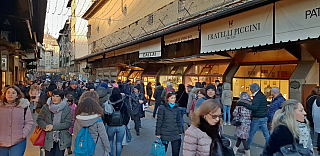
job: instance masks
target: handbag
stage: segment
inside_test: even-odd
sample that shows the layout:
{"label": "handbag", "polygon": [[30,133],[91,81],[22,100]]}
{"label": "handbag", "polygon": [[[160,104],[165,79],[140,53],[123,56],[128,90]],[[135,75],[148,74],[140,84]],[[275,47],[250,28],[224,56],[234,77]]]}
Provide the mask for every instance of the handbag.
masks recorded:
{"label": "handbag", "polygon": [[280,152],[276,152],[273,156],[313,156],[313,152],[309,149],[308,148],[304,148],[303,145],[299,144],[296,143],[295,139],[294,138],[294,142],[293,144],[285,145],[281,147],[280,148]]}
{"label": "handbag", "polygon": [[142,105],[143,111],[149,110],[149,104],[147,103],[143,104]]}
{"label": "handbag", "polygon": [[[30,138],[31,141],[34,146],[44,146],[46,132],[38,125],[33,132]],[[45,123],[46,121],[46,114],[45,116]]]}
{"label": "handbag", "polygon": [[154,156],[165,156],[165,146],[166,145],[162,144],[166,142],[162,142],[160,138],[157,138],[156,140],[152,145],[150,154]]}
{"label": "handbag", "polygon": [[241,126],[241,120],[240,122],[241,114],[241,108],[238,108],[238,112],[239,112],[236,117],[233,118],[231,122],[232,125],[235,126]]}

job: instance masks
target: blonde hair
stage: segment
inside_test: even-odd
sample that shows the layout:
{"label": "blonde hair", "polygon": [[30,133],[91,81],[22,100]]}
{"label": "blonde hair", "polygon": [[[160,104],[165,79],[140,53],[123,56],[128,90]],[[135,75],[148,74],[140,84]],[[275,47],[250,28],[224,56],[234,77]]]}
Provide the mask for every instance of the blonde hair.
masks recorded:
{"label": "blonde hair", "polygon": [[[199,108],[197,108],[191,117],[191,124],[192,124],[197,127],[199,126],[200,118],[210,113],[211,112],[216,112],[220,107],[220,112],[222,108],[221,105],[222,104],[217,103],[214,99],[210,99],[205,101],[204,101]],[[220,118],[220,122],[217,123],[217,126],[219,126],[219,125],[222,120]]]}
{"label": "blonde hair", "polygon": [[284,125],[288,127],[288,128],[292,133],[295,138],[299,138],[300,133],[298,127],[298,126],[295,115],[295,111],[298,107],[299,101],[292,99],[290,99],[282,103],[282,108],[276,111],[273,118],[272,125],[272,132],[277,126],[282,125]]}
{"label": "blonde hair", "polygon": [[83,93],[82,94],[79,99],[78,103],[82,102],[85,98],[91,98],[97,101],[98,103],[99,101],[99,96],[96,91],[86,91]]}

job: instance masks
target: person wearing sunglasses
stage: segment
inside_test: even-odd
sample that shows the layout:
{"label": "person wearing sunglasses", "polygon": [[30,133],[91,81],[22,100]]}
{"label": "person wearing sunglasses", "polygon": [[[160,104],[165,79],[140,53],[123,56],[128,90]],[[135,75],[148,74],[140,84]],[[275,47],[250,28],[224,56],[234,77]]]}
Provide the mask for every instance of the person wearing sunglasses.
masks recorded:
{"label": "person wearing sunglasses", "polygon": [[225,155],[221,147],[223,143],[219,134],[219,128],[221,120],[222,114],[222,107],[219,103],[212,99],[210,99],[203,102],[201,106],[197,109],[195,111],[191,117],[191,125],[185,132],[185,136],[183,146],[183,155],[185,156],[208,155],[206,156],[213,155]]}
{"label": "person wearing sunglasses", "polygon": [[162,141],[167,142],[165,145],[165,151],[167,151],[169,141],[170,142],[171,142],[172,151],[172,155],[174,156],[178,156],[180,152],[181,140],[182,129],[181,124],[181,115],[179,107],[177,103],[176,102],[176,93],[174,92],[168,92],[165,99],[165,104],[160,106],[158,110],[157,117],[156,128],[155,133],[157,138],[161,138]]}

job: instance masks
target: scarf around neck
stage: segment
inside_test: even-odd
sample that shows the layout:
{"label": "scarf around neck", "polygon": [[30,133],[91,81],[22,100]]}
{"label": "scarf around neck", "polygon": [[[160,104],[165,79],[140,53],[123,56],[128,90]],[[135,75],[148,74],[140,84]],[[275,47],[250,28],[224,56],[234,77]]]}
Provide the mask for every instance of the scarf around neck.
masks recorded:
{"label": "scarf around neck", "polygon": [[[62,111],[61,111],[66,105],[67,107],[67,99],[62,100],[59,104],[53,104],[52,100],[50,97],[48,100],[49,110],[54,114],[53,121],[53,125],[55,125],[60,124],[61,120]],[[60,141],[60,137],[59,135],[60,131],[53,131],[53,139],[55,142],[59,142]]]}
{"label": "scarf around neck", "polygon": [[219,126],[215,125],[210,125],[206,120],[201,117],[200,118],[199,129],[207,134],[212,140],[210,147],[210,156],[223,156],[222,149],[222,145],[219,133]]}
{"label": "scarf around neck", "polygon": [[311,150],[312,151],[313,151],[313,147],[311,138],[309,129],[308,128],[306,123],[304,122],[305,123],[299,122],[297,121],[299,129],[300,134],[299,137],[299,144],[302,144],[304,148],[307,148]]}
{"label": "scarf around neck", "polygon": [[175,105],[175,103],[172,104],[168,102],[169,105],[172,109]]}

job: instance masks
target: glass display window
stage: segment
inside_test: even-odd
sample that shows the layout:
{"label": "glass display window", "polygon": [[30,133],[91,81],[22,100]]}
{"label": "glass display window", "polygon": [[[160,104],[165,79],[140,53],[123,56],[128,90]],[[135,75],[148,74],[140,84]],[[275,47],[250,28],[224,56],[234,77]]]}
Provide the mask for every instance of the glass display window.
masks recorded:
{"label": "glass display window", "polygon": [[285,79],[289,79],[292,74],[294,71],[297,65],[295,64],[289,64],[287,65],[261,65],[245,66],[241,66],[236,73],[234,77],[242,77],[261,78],[274,78]]}
{"label": "glass display window", "polygon": [[162,75],[182,75],[186,70],[188,66],[186,65],[184,66],[168,66],[164,68],[164,70],[159,74]]}
{"label": "glass display window", "polygon": [[[145,76],[146,77],[142,77],[144,85],[145,86],[147,86],[148,83],[151,82],[151,85],[153,93],[154,93],[155,89],[156,81],[155,82],[155,77]],[[145,92],[145,95],[148,99],[149,97],[147,96],[147,92]],[[155,100],[153,97],[153,95],[151,99],[154,100]]]}
{"label": "glass display window", "polygon": [[140,79],[140,75],[141,75],[143,71],[133,71],[130,75],[128,79],[132,81],[130,82],[136,82],[137,79]]}
{"label": "glass display window", "polygon": [[166,87],[166,82],[168,82],[168,81],[173,83],[173,88],[177,91],[179,84],[182,84],[182,76],[161,76],[160,75],[159,80],[162,85],[162,86]]}
{"label": "glass display window", "polygon": [[123,82],[127,80],[127,78],[130,73],[130,71],[120,71],[118,75],[117,80],[119,80],[119,79]]}

